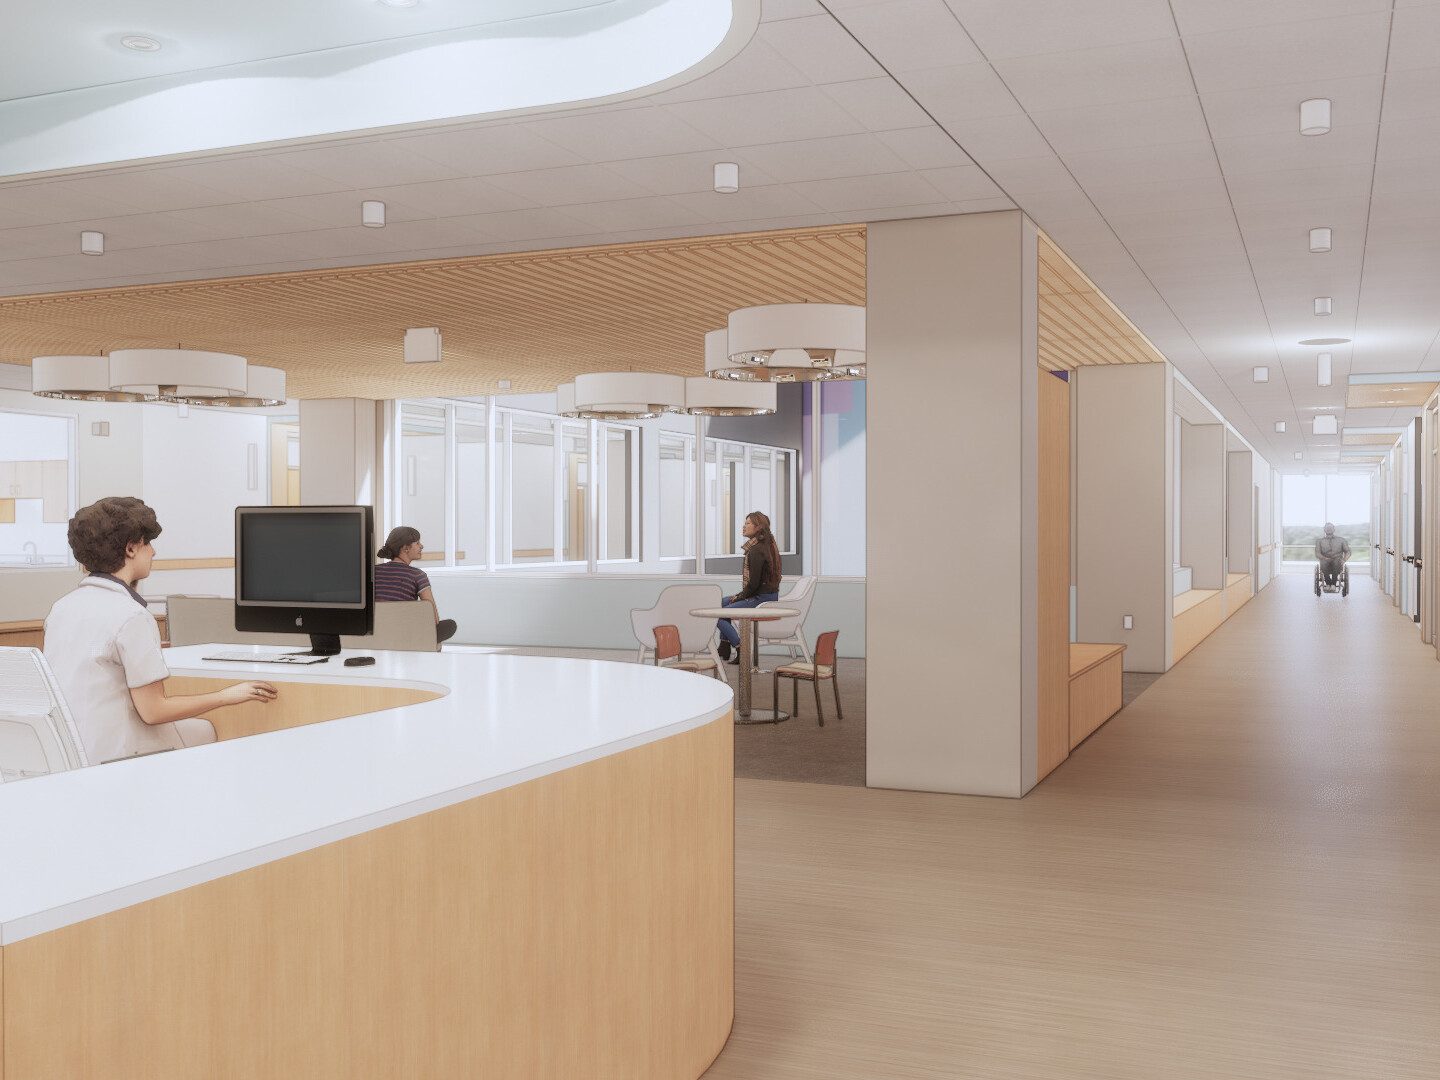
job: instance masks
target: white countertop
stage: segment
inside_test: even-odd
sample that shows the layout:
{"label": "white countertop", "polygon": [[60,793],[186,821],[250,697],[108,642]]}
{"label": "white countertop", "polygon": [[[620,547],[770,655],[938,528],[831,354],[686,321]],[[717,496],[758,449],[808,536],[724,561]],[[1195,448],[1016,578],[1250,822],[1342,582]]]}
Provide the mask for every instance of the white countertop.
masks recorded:
{"label": "white countertop", "polygon": [[[0,786],[0,941],[3,945],[697,727],[719,718],[733,708],[732,691],[716,679],[629,663],[455,652],[419,653],[346,651],[325,663],[303,667],[204,661],[203,654],[247,648],[233,645],[202,645],[168,649],[165,654],[172,675],[409,687],[445,693],[432,701]],[[374,666],[346,668],[344,656],[375,655]]]}

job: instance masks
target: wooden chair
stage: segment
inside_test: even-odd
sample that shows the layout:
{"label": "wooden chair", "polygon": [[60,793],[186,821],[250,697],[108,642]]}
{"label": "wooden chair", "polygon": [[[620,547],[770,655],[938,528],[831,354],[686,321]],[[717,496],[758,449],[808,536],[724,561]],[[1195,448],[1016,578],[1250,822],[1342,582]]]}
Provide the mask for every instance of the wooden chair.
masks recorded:
{"label": "wooden chair", "polygon": [[778,708],[779,678],[784,677],[792,680],[792,715],[798,715],[798,681],[803,680],[810,681],[814,687],[818,724],[824,726],[823,711],[818,683],[825,680],[831,681],[835,699],[837,719],[843,719],[838,688],[836,654],[836,642],[839,631],[830,631],[820,635],[816,643],[813,663],[796,661],[777,667],[774,671],[774,699]]}
{"label": "wooden chair", "polygon": [[[679,629],[674,625],[657,625],[653,629],[655,643],[654,654],[654,665],[673,669],[698,673],[709,672],[713,677],[720,678],[721,674],[717,661],[710,656],[699,656],[689,660],[678,659],[682,653],[681,639]],[[673,659],[672,663],[664,662]]]}

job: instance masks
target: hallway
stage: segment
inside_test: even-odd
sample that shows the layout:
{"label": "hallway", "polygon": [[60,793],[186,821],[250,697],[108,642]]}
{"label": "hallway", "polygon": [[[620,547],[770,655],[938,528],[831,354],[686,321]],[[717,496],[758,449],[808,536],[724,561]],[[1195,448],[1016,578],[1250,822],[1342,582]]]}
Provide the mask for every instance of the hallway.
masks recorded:
{"label": "hallway", "polygon": [[1308,577],[1282,576],[1083,745],[1031,795],[1018,801],[748,780],[737,780],[737,1006],[734,1032],[708,1078],[973,1078],[977,1080],[1401,1080],[1440,1077],[1440,707],[1440,662],[1369,578],[1357,575],[1350,597],[1314,597]]}

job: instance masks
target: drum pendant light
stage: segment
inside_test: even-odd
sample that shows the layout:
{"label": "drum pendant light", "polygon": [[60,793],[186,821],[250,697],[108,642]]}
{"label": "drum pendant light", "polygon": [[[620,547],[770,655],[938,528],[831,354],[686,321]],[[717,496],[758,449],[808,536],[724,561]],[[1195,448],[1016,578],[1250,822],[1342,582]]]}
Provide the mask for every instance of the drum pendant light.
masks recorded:
{"label": "drum pendant light", "polygon": [[579,417],[587,419],[650,419],[667,412],[679,412],[685,408],[685,389],[683,376],[641,372],[612,372],[579,375],[575,381],[575,406]]}
{"label": "drum pendant light", "polygon": [[730,314],[728,325],[728,353],[730,361],[742,369],[739,375],[729,368],[708,369],[709,377],[757,381],[821,381],[843,379],[863,379],[866,374],[865,335],[865,307],[856,305],[803,303],[767,305],[739,309]]}
{"label": "drum pendant light", "polygon": [[705,334],[705,356],[707,377],[686,378],[685,382],[686,398],[685,412],[691,415],[711,415],[730,416],[770,414],[777,410],[777,392],[772,383],[746,378],[747,368],[734,364],[729,357],[727,329],[718,329]]}
{"label": "drum pendant light", "polygon": [[189,405],[236,408],[276,406],[286,404],[286,375],[282,369],[256,365],[247,365],[247,388],[245,393],[240,395],[184,396],[167,397],[167,400]]}
{"label": "drum pendant light", "polygon": [[184,349],[130,349],[110,353],[112,389],[138,393],[157,393],[162,400],[182,401],[186,403],[205,404],[216,398],[245,398],[248,393],[248,373],[246,359],[236,355]]}
{"label": "drum pendant light", "polygon": [[158,393],[152,386],[148,391],[117,390],[111,387],[110,362],[107,356],[79,355],[36,356],[32,361],[32,394],[46,398],[88,401],[139,402],[156,400]]}

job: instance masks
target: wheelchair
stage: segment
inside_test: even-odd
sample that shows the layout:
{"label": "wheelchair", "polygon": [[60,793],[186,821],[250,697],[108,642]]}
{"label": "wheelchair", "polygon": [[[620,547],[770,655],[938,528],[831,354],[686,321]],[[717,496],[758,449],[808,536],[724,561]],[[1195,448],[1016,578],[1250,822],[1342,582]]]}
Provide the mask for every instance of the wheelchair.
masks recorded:
{"label": "wheelchair", "polygon": [[1314,572],[1314,592],[1317,597],[1327,593],[1339,593],[1343,596],[1348,596],[1349,584],[1348,563],[1342,563],[1339,571],[1327,574],[1323,572],[1321,564],[1317,563]]}

